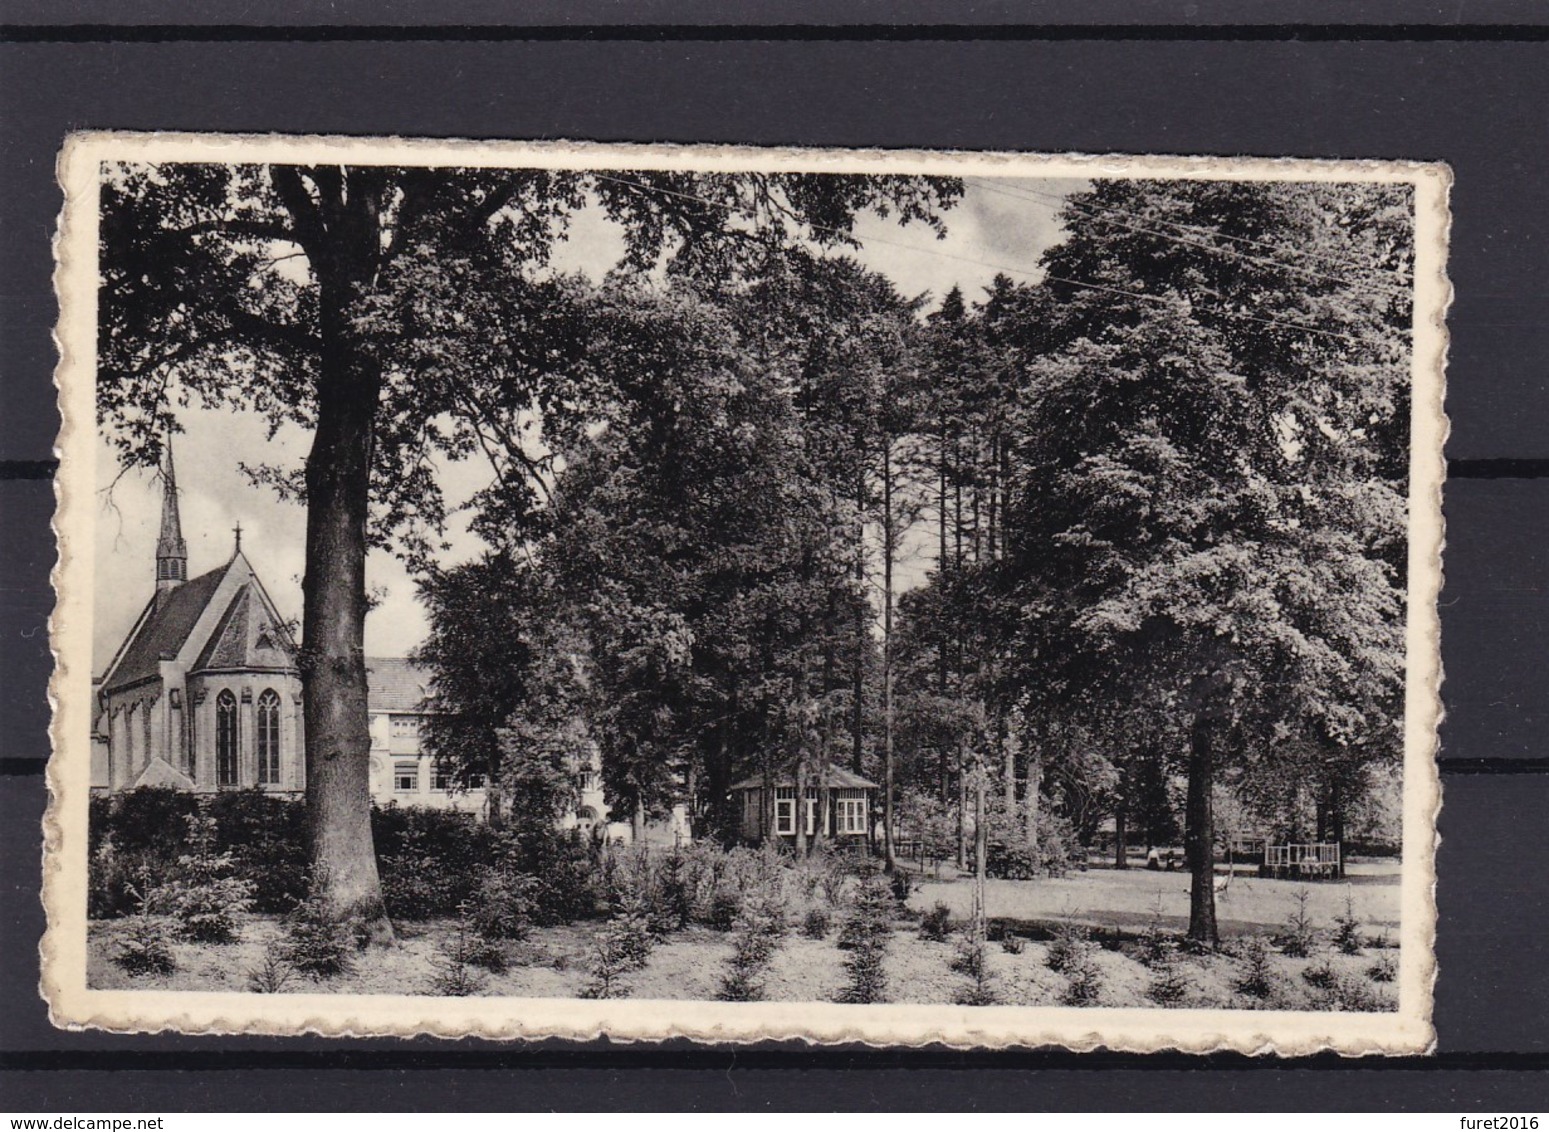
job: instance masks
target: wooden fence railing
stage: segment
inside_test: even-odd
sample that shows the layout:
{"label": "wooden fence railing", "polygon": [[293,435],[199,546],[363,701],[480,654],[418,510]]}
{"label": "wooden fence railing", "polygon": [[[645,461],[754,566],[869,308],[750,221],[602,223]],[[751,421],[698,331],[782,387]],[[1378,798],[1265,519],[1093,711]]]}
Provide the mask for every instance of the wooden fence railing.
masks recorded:
{"label": "wooden fence railing", "polygon": [[1263,873],[1273,877],[1331,877],[1339,874],[1341,847],[1339,843],[1293,843],[1281,845],[1265,845]]}

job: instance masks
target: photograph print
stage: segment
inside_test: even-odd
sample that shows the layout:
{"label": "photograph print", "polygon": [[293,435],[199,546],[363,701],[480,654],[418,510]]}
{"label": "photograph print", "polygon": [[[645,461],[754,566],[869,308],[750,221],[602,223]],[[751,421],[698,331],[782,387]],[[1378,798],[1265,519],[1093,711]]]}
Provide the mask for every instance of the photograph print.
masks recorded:
{"label": "photograph print", "polygon": [[656,1038],[1346,1053],[1427,1051],[1432,1041],[1435,813],[1447,170],[1417,163],[1034,156],[100,133],[72,137],[61,160],[59,564],[43,989],[57,1025],[143,1031]]}

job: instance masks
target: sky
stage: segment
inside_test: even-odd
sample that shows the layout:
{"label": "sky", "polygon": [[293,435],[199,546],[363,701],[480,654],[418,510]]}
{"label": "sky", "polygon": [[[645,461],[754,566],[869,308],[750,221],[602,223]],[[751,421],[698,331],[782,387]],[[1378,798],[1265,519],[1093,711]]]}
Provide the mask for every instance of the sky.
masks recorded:
{"label": "sky", "polygon": [[[300,505],[279,501],[269,489],[250,484],[240,465],[266,463],[299,468],[311,435],[292,426],[269,438],[265,421],[255,414],[190,409],[179,412],[183,430],[173,441],[183,532],[189,550],[189,578],[222,566],[232,555],[240,522],[242,548],[282,614],[300,624],[306,514]],[[1063,195],[1086,188],[1086,181],[972,178],[959,204],[944,216],[948,235],[939,241],[924,225],[902,226],[867,214],[856,225],[862,248],[845,251],[867,267],[889,277],[905,296],[928,295],[931,308],[956,284],[970,302],[979,299],[999,271],[1021,281],[1037,280],[1040,254],[1061,238],[1056,216]],[[152,472],[136,469],[120,474],[113,448],[103,435],[96,448],[97,517],[94,670],[101,673],[153,592],[155,547],[160,523],[161,485]],[[373,550],[367,562],[367,584],[379,597],[366,622],[366,652],[374,656],[403,656],[423,642],[428,627],[410,575],[390,553]],[[574,217],[567,240],[556,249],[554,268],[599,279],[618,262],[623,246],[619,231],[593,207]],[[442,486],[451,500],[464,500],[485,481],[477,464],[445,467]],[[474,558],[481,544],[454,515],[445,564]],[[906,547],[900,589],[919,583],[929,564],[920,549]]]}

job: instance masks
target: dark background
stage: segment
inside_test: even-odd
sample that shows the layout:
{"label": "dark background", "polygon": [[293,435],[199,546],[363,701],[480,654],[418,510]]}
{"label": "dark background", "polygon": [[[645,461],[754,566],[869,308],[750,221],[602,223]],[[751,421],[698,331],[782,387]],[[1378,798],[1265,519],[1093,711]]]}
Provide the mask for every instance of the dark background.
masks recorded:
{"label": "dark background", "polygon": [[[160,3],[0,0],[0,665],[0,1111],[533,1108],[1404,1108],[1461,1111],[1549,1109],[1549,763],[1540,741],[1549,703],[1549,121],[1549,13],[1536,3],[1170,3],[1057,0],[1042,4],[850,3],[839,26],[825,4],[691,1],[482,3]],[[60,204],[52,163],[69,129],[155,129],[1411,159],[1446,160],[1454,170],[1450,332],[1446,582],[1442,602],[1445,707],[1435,1057],[1391,1060],[1210,1058],[761,1047],[743,1049],[131,1036],[54,1031],[36,994],[40,825],[47,740],[54,402],[50,241]]]}

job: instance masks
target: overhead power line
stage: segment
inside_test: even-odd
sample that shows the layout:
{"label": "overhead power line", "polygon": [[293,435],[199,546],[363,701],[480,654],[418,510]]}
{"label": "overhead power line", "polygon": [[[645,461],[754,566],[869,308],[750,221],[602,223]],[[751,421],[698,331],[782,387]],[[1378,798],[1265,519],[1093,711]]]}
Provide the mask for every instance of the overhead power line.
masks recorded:
{"label": "overhead power line", "polygon": [[[865,242],[876,243],[914,253],[965,263],[1036,280],[1050,280],[1078,288],[1127,296],[1151,303],[1167,303],[1167,297],[1056,275],[1041,269],[1027,269],[941,251],[873,235],[865,237]],[[1204,303],[1205,308],[1227,317],[1323,337],[1364,344],[1370,341],[1363,337],[1282,320],[1262,317]],[[736,211],[735,206],[697,195],[594,172],[596,179],[629,187],[638,191],[682,199],[730,212]],[[809,228],[834,234],[847,241],[859,241],[853,232],[837,227],[808,222]]]}

